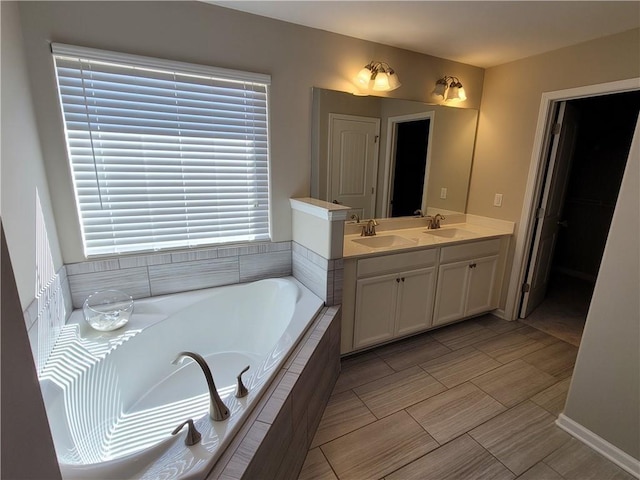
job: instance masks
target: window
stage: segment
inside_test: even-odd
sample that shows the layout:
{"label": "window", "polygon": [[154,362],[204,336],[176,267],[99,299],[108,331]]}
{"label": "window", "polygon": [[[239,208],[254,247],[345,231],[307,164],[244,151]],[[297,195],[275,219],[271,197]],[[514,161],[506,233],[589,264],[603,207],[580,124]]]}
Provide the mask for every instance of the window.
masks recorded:
{"label": "window", "polygon": [[268,200],[268,98],[269,76],[62,45],[52,44],[67,144],[86,255],[90,256],[231,242],[269,239]]}

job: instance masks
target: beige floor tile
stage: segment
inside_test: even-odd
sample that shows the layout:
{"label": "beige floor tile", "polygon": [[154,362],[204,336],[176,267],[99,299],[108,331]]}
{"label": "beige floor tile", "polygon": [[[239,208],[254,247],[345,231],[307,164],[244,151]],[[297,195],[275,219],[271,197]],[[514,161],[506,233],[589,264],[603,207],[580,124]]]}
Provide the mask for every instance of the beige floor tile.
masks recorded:
{"label": "beige floor tile", "polygon": [[403,339],[378,347],[374,351],[379,357],[385,357],[419,346],[427,344],[434,341],[432,337],[427,332],[422,334],[413,336]]}
{"label": "beige floor tile", "polygon": [[302,468],[298,480],[338,480],[323,454],[319,448],[314,448],[309,451]]}
{"label": "beige floor tile", "polygon": [[379,479],[440,446],[427,432],[404,411],[400,411],[330,442],[320,447],[340,480],[355,479]]}
{"label": "beige floor tile", "polygon": [[477,350],[473,347],[467,347],[453,352],[419,365],[446,386],[450,388],[463,383],[477,376],[501,366],[501,364],[484,353]]}
{"label": "beige floor tile", "polygon": [[465,383],[415,405],[407,409],[408,413],[426,429],[439,443],[443,444],[464,433],[505,411],[505,407],[474,385],[469,383]]}
{"label": "beige floor tile", "polygon": [[549,345],[561,341],[560,339],[542,331],[532,327],[521,324],[521,328],[513,331],[525,336],[545,345]]}
{"label": "beige floor tile", "polygon": [[480,317],[474,318],[474,322],[495,332],[500,333],[504,333],[518,329],[522,327],[522,324],[517,321],[507,321],[490,314]]}
{"label": "beige floor tile", "polygon": [[558,416],[564,409],[571,379],[567,378],[551,386],[537,394],[531,397],[531,401],[542,407],[553,415]]}
{"label": "beige floor tile", "polygon": [[385,480],[453,480],[472,479],[495,480],[509,480],[514,478],[513,474],[476,442],[467,435],[463,435],[457,439],[420,458],[387,476]]}
{"label": "beige floor tile", "polygon": [[542,462],[539,462],[524,473],[516,478],[519,480],[564,480],[562,476],[547,465]]}
{"label": "beige floor tile", "polygon": [[565,373],[573,368],[577,356],[578,348],[565,342],[558,342],[553,344],[549,345],[542,349],[522,357],[524,361],[547,373],[564,378],[568,375]]}
{"label": "beige floor tile", "polygon": [[571,441],[547,457],[544,462],[568,480],[633,480],[634,477],[629,474],[613,463],[592,449],[581,442],[571,438]]}
{"label": "beige floor tile", "polygon": [[460,323],[438,329],[431,332],[431,336],[448,347],[453,350],[466,347],[478,342],[490,338],[499,334],[472,321],[466,321]]}
{"label": "beige floor tile", "polygon": [[521,360],[514,360],[514,361],[471,380],[470,381],[507,407],[513,406],[530,397],[557,382],[557,378],[539,370]]}
{"label": "beige floor tile", "polygon": [[489,355],[498,361],[504,364],[519,358],[545,347],[545,345],[534,340],[528,337],[515,332],[508,332],[474,344],[475,348]]}
{"label": "beige floor tile", "polygon": [[319,425],[314,438],[311,444],[311,449],[377,420],[376,418],[360,399],[356,395],[353,391],[349,390],[332,396],[330,398]]}
{"label": "beige floor tile", "polygon": [[439,393],[447,388],[419,367],[415,366],[361,386],[354,389],[354,391],[377,418],[382,418],[410,406]]}
{"label": "beige floor tile", "polygon": [[437,341],[432,341],[415,347],[391,354],[383,354],[379,357],[384,360],[388,365],[396,371],[400,371],[404,369],[419,365],[419,364],[449,353],[451,350]]}
{"label": "beige floor tile", "polygon": [[392,368],[374,354],[370,354],[362,359],[356,359],[345,362],[343,362],[341,371],[332,394],[340,393],[358,386],[380,378],[395,372]]}
{"label": "beige floor tile", "polygon": [[540,407],[529,401],[525,401],[469,432],[471,436],[513,472],[518,475],[523,473],[569,440],[569,435],[555,426],[553,416]]}

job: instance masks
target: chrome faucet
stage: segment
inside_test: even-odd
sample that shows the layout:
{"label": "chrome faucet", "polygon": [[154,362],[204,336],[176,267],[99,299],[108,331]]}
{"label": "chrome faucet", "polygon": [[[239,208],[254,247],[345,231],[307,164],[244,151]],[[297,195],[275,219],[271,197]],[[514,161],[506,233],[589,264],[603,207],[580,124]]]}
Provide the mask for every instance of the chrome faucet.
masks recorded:
{"label": "chrome faucet", "polygon": [[430,229],[439,229],[440,227],[440,221],[445,219],[445,217],[439,213],[434,216],[430,216],[430,215],[425,217],[427,221],[427,228]]}
{"label": "chrome faucet", "polygon": [[349,218],[357,223],[360,223],[360,218],[358,214],[352,214]]}
{"label": "chrome faucet", "polygon": [[361,236],[375,236],[376,234],[375,227],[379,224],[373,219],[371,219],[367,221],[366,225],[362,226]]}
{"label": "chrome faucet", "polygon": [[413,214],[420,218],[424,217],[425,216],[422,210],[420,209],[418,209],[414,211]]}
{"label": "chrome faucet", "polygon": [[181,363],[185,357],[190,357],[200,366],[206,378],[209,390],[210,400],[210,404],[209,413],[211,418],[215,421],[221,421],[229,418],[230,414],[229,410],[220,397],[217,391],[210,368],[202,356],[196,353],[185,351],[178,354],[172,362],[172,364],[176,365]]}

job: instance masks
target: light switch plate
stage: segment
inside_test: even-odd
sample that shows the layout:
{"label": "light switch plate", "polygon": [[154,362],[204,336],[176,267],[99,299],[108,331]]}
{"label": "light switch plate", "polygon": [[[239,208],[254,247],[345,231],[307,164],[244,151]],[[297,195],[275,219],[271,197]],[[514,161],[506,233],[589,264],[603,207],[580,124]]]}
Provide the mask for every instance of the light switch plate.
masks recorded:
{"label": "light switch plate", "polygon": [[502,202],[503,196],[501,193],[496,193],[494,197],[494,206],[499,207],[503,206],[502,205]]}
{"label": "light switch plate", "polygon": [[440,198],[442,199],[446,199],[447,197],[447,189],[448,188],[445,187],[441,188]]}

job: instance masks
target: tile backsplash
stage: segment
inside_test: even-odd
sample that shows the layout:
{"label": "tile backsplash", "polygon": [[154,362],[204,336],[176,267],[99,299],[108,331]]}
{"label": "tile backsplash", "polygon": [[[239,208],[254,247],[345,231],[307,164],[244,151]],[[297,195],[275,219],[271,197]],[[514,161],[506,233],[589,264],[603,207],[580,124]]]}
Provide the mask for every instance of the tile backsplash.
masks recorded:
{"label": "tile backsplash", "polygon": [[73,308],[71,302],[71,295],[67,278],[66,268],[62,266],[23,313],[34,360],[38,374],[40,374],[53,348],[59,334]]}
{"label": "tile backsplash", "polygon": [[116,259],[98,260],[66,265],[73,307],[81,308],[86,297],[98,290],[113,289],[121,290],[136,298],[140,298],[231,284],[248,282],[265,278],[291,275],[292,270],[291,249],[291,241],[270,243],[266,242],[232,246],[217,247],[186,252],[151,254],[128,256]]}
{"label": "tile backsplash", "polygon": [[343,270],[342,259],[330,260],[293,241],[279,242],[265,242],[194,250],[185,252],[132,255],[115,258],[82,262],[63,266],[40,296],[23,312],[38,373],[42,371],[62,328],[73,309],[81,308],[87,296],[99,290],[112,289],[122,290],[135,298],[141,298],[238,283],[249,282],[265,278],[293,275],[329,305],[341,304]]}

